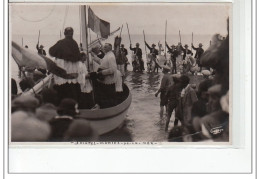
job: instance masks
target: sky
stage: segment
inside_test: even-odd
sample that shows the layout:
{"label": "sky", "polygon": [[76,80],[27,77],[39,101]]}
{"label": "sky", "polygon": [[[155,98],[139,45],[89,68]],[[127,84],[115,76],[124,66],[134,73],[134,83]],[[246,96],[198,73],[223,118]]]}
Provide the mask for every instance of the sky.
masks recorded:
{"label": "sky", "polygon": [[[112,31],[123,25],[122,34],[127,34],[126,22],[127,23],[131,34],[142,34],[144,29],[146,34],[165,34],[165,25],[167,20],[167,34],[178,34],[180,29],[182,34],[191,34],[192,32],[195,34],[207,34],[212,35],[218,33],[223,35],[227,35],[227,25],[226,21],[231,11],[231,4],[225,3],[161,3],[151,3],[147,4],[135,3],[106,3],[98,3],[93,4],[83,4],[85,5],[89,5],[98,17],[106,21],[110,22],[111,30]],[[36,35],[41,29],[41,34],[59,34],[64,27],[70,26],[74,28],[75,34],[79,34],[79,28],[80,24],[79,17],[79,5],[71,4],[36,4],[10,3],[10,13],[9,17],[11,34]],[[67,17],[65,14],[67,8]]]}

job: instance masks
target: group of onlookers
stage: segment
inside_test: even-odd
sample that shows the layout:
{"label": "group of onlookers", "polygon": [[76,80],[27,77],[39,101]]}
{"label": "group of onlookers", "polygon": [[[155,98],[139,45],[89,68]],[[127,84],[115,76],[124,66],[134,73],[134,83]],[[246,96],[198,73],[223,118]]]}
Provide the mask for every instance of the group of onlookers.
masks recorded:
{"label": "group of onlookers", "polygon": [[[193,84],[190,83],[190,78],[188,75],[178,74],[173,75],[169,73],[171,70],[168,66],[164,65],[163,70],[164,75],[162,79],[160,88],[155,95],[156,96],[160,93],[161,102],[160,103],[160,117],[161,119],[159,123],[163,124],[165,120],[165,131],[168,131],[169,124],[174,110],[174,127],[170,129],[168,139],[170,141],[183,141],[187,142],[198,141],[218,141],[227,142],[230,140],[229,135],[229,35],[225,38],[221,38],[221,36],[217,34],[212,39],[213,43],[200,57],[199,63],[202,68],[212,68],[216,74],[211,78],[206,78],[199,83],[199,85]],[[163,116],[165,106],[166,108],[166,117]]]}

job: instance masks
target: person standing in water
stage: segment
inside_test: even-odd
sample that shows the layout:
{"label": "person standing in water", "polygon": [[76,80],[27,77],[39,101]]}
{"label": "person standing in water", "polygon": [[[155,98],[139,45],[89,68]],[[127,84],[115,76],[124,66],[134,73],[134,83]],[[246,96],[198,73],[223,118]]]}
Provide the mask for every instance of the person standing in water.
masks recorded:
{"label": "person standing in water", "polygon": [[200,61],[201,57],[204,52],[204,48],[203,50],[202,45],[203,47],[202,43],[199,43],[199,47],[197,48],[194,47],[192,43],[192,47],[195,51],[196,50],[195,58],[197,59],[197,63],[200,69],[201,72],[201,66],[202,68]]}
{"label": "person standing in water", "polygon": [[[36,48],[38,52],[38,54],[46,56],[46,52],[45,52],[43,44],[42,46],[41,44],[39,48],[39,43],[38,45],[37,43]],[[27,47],[28,49],[28,46]]]}
{"label": "person standing in water", "polygon": [[157,49],[155,47],[157,46],[154,44],[152,44],[152,47],[149,46],[145,40],[145,45],[147,46],[150,51],[151,56],[152,54],[152,59],[155,63],[154,73],[156,69],[158,74],[158,69],[161,68],[159,64],[158,63],[157,56],[159,53]]}
{"label": "person standing in water", "polygon": [[124,44],[121,44],[121,48],[120,48],[122,56],[123,56],[124,60],[124,69],[125,73],[127,70],[127,66],[129,62],[128,61],[128,57],[127,59],[128,52],[126,48],[124,48]]}
{"label": "person standing in water", "polygon": [[[136,43],[136,47],[134,48],[132,48],[132,44],[130,44],[130,50],[134,51],[134,56],[135,54],[136,58],[138,61],[140,65],[140,71],[146,70],[144,68],[144,63],[142,59],[142,51],[140,47],[139,48],[139,43]],[[136,63],[137,62],[133,61],[133,67],[135,64],[134,63]]]}
{"label": "person standing in water", "polygon": [[163,65],[163,70],[162,72],[164,73],[163,77],[161,81],[160,89],[156,92],[155,96],[157,97],[160,92],[160,121],[164,120],[163,119],[164,109],[165,106],[166,108],[166,114],[167,112],[167,104],[166,93],[169,87],[170,85],[171,87],[173,80],[172,82],[172,78],[169,73],[170,69],[170,67],[169,67],[165,65],[164,67]]}
{"label": "person standing in water", "polygon": [[178,56],[178,51],[176,50],[174,45],[171,46],[172,48],[169,47],[166,41],[166,47],[167,47],[169,52],[171,55],[172,68],[172,72],[170,73],[175,74],[177,73],[176,63],[176,59]]}

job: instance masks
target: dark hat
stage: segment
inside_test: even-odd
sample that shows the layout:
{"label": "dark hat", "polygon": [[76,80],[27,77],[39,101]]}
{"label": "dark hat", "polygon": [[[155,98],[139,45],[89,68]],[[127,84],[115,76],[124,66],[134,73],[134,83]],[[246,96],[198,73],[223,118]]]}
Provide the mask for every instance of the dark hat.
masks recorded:
{"label": "dark hat", "polygon": [[124,44],[121,44],[121,47],[124,47]]}
{"label": "dark hat", "polygon": [[155,47],[157,45],[153,44],[152,43],[152,47]]}
{"label": "dark hat", "polygon": [[199,43],[199,47],[202,47],[203,46],[202,43]]}
{"label": "dark hat", "polygon": [[22,95],[16,98],[12,101],[12,108],[18,110],[16,109],[20,109],[26,111],[31,110],[35,110],[35,108],[37,108],[39,104],[39,100],[36,98],[30,95]]}
{"label": "dark hat", "polygon": [[77,108],[77,104],[78,105],[76,101],[70,98],[66,98],[62,100],[59,106],[57,112],[59,113],[57,114],[64,115],[69,115],[73,116],[79,113],[79,112]]}
{"label": "dark hat", "polygon": [[136,46],[139,46],[141,44],[137,43],[136,42]]}
{"label": "dark hat", "polygon": [[188,47],[188,45],[186,43],[184,47]]}
{"label": "dark hat", "polygon": [[65,27],[64,34],[66,36],[72,36],[74,31],[72,27],[67,27],[66,29]]}
{"label": "dark hat", "polygon": [[171,47],[175,47],[174,43],[172,46],[171,44]]}
{"label": "dark hat", "polygon": [[64,139],[66,141],[91,141],[99,139],[97,134],[93,129],[90,124],[89,121],[82,119],[75,119],[70,125],[68,129],[65,134]]}
{"label": "dark hat", "polygon": [[40,48],[44,48],[44,46],[42,45],[40,45]]}

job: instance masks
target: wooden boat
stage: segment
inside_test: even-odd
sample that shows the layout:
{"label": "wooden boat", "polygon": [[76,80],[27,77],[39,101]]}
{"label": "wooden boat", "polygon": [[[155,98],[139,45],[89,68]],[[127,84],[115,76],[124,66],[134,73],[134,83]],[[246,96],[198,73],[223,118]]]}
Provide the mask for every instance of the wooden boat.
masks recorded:
{"label": "wooden boat", "polygon": [[[115,129],[121,125],[126,117],[128,109],[130,106],[132,98],[131,94],[127,86],[125,85],[124,89],[126,89],[125,93],[127,93],[126,97],[125,97],[124,101],[116,106],[109,108],[92,110],[88,109],[80,109],[80,115],[76,117],[85,119],[89,121],[94,130],[96,130],[99,135],[101,135],[111,131]],[[50,74],[39,82],[33,88],[28,91],[25,92],[21,95],[29,95],[40,94],[42,90],[43,89],[47,87],[51,86],[53,74]],[[37,63],[33,61],[36,59],[35,58],[41,60],[41,56],[37,57],[37,52],[32,52],[26,49],[22,49],[24,50],[20,51],[20,56],[22,57],[24,52],[26,53],[26,60],[30,63],[28,64]],[[13,57],[14,55],[19,56],[18,51],[14,48],[12,48],[12,53]],[[24,62],[21,57],[21,59],[18,60],[24,63]],[[16,60],[18,59],[17,57]]]}
{"label": "wooden boat", "polygon": [[[95,131],[100,135],[107,133],[117,128],[122,124],[126,117],[128,109],[131,105],[132,97],[128,87],[124,83],[124,92],[125,96],[122,102],[115,106],[109,108],[90,110],[92,109],[80,109],[80,114],[75,118],[80,118],[88,120]],[[39,67],[43,68],[48,69],[48,65],[45,58],[48,58],[38,55],[37,53],[23,47],[12,41],[12,55],[16,62],[17,62],[18,66],[22,64],[22,65],[26,67],[28,63],[32,67]],[[22,95],[29,95],[40,94],[42,90],[47,87],[51,86],[52,80],[53,75],[51,74],[46,77],[38,83],[30,90],[23,93]],[[83,48],[84,46],[84,40],[83,42]],[[88,44],[85,44],[85,48],[86,46]],[[55,73],[55,70],[52,71]]]}
{"label": "wooden boat", "polygon": [[127,94],[123,102],[115,106],[108,108],[92,110],[86,109],[80,109],[80,114],[76,117],[78,118],[82,118],[88,120],[93,128],[97,131],[99,135],[101,135],[109,132],[115,129],[121,125],[125,119],[127,114],[128,108],[130,107],[132,99],[132,96],[127,86],[125,85],[124,89],[124,93],[126,93]]}

